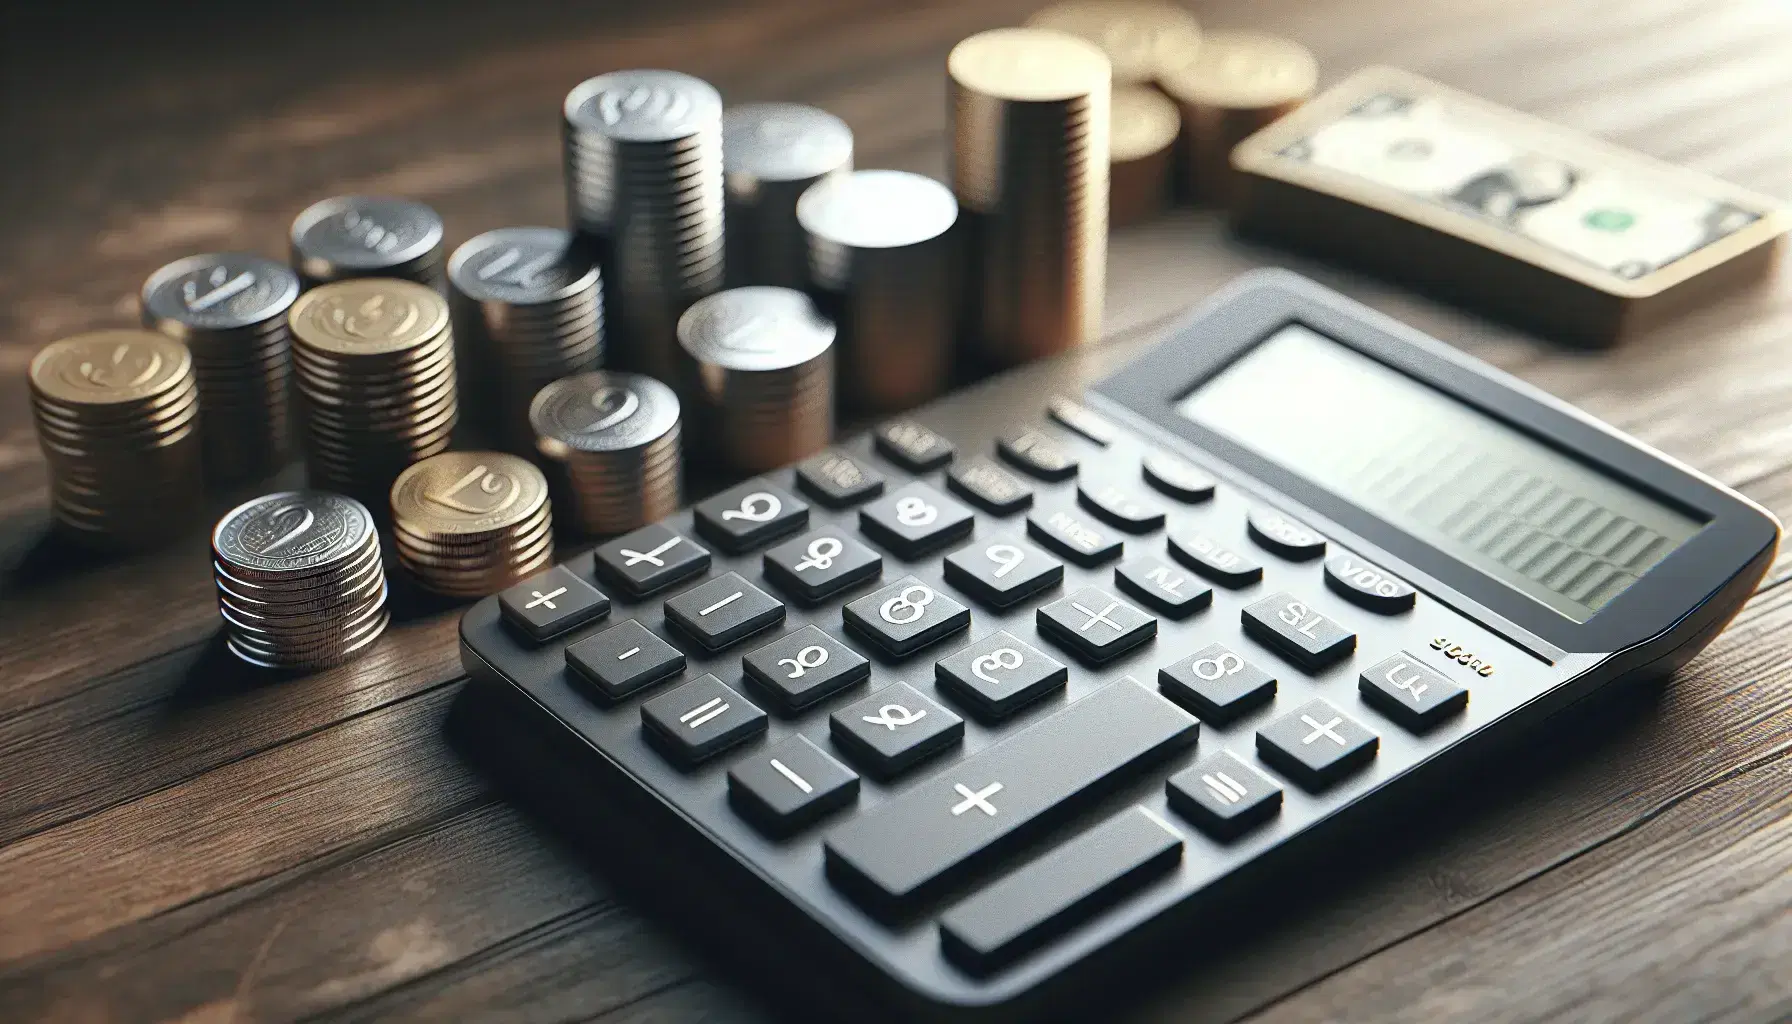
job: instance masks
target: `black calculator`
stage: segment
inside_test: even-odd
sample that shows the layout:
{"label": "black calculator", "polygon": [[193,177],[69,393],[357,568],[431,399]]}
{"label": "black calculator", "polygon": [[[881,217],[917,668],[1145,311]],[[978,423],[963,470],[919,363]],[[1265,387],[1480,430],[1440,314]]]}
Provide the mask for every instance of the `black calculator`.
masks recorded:
{"label": "black calculator", "polygon": [[[467,729],[499,735],[526,785],[553,789],[598,855],[630,850],[619,887],[651,888],[768,973],[792,976],[800,1016],[1028,1020],[1115,997],[1126,968],[1215,926],[1219,898],[1251,885],[1288,892],[1358,817],[1482,759],[1517,755],[1542,720],[1605,685],[1666,676],[1705,646],[1743,605],[1776,554],[1779,523],[1748,499],[1448,346],[1287,272],[1247,275],[1196,311],[1141,357],[1080,395],[1015,394],[1036,416],[987,428],[990,391],[950,397],[789,468],[732,487],[475,605],[461,622],[462,657],[483,707]],[[860,1009],[821,1011],[823,995]]]}

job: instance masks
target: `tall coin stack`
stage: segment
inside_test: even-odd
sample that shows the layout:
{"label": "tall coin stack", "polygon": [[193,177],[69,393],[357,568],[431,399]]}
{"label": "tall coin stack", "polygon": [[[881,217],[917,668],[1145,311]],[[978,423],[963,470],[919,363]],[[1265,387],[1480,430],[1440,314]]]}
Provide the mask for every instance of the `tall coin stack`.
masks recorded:
{"label": "tall coin stack", "polygon": [[947,57],[953,141],[952,179],[954,191],[970,227],[972,266],[971,324],[984,361],[1001,367],[1055,354],[1099,336],[1105,283],[1111,78],[1109,59],[1091,43],[1064,33],[1041,28],[987,30],[958,43]]}
{"label": "tall coin stack", "polygon": [[363,277],[387,277],[413,281],[443,291],[444,225],[439,215],[428,206],[411,200],[368,196],[339,196],[317,202],[299,214],[291,227],[291,261],[307,288],[324,283]]}
{"label": "tall coin stack", "polygon": [[950,382],[961,296],[962,248],[954,230],[959,206],[948,188],[925,176],[896,170],[862,170],[826,179],[804,193],[797,212],[809,247],[811,293],[837,330],[835,362],[840,406],[859,414],[909,409],[943,392]]}
{"label": "tall coin stack", "polygon": [[724,112],[722,126],[727,202],[726,225],[727,277],[731,285],[766,285],[801,289],[807,284],[807,246],[795,212],[800,196],[812,185],[828,177],[852,171],[853,135],[843,120],[818,108],[790,103],[758,103],[730,108]]}
{"label": "tall coin stack", "polygon": [[199,513],[202,482],[199,392],[188,348],[160,334],[139,330],[108,330],[79,335],[49,344],[33,358],[28,372],[35,426],[49,471],[53,515],[80,542],[102,549],[132,549],[150,546],[179,533]]}
{"label": "tall coin stack", "polygon": [[570,234],[555,227],[513,227],[486,232],[458,246],[449,261],[450,303],[458,349],[458,373],[468,406],[514,451],[529,452],[534,446],[527,410],[537,390],[556,379],[600,367],[605,352],[601,278],[597,266],[573,251]]}
{"label": "tall coin stack", "polygon": [[320,668],[350,660],[375,642],[389,620],[386,583],[375,522],[365,506],[342,495],[310,491],[273,493],[253,499],[226,513],[212,532],[214,575],[227,646],[241,659],[259,667],[294,670]]}
{"label": "tall coin stack", "polygon": [[215,253],[191,256],[166,265],[147,278],[141,293],[141,314],[145,326],[185,343],[192,356],[202,405],[204,468],[209,480],[226,483],[265,476],[285,464],[290,440],[290,334],[287,313],[301,290],[297,277],[285,266],[252,254]]}
{"label": "tall coin stack", "polygon": [[1188,10],[1168,0],[1068,0],[1040,10],[1026,20],[1027,26],[1060,31],[1083,38],[1101,48],[1111,61],[1113,85],[1146,85],[1155,80],[1164,66],[1184,59],[1198,48],[1203,37],[1198,20]]}
{"label": "tall coin stack", "polygon": [[591,78],[572,89],[564,102],[564,154],[570,221],[603,267],[610,365],[671,380],[677,366],[676,322],[689,304],[721,288],[724,277],[724,194],[720,95],[707,83],[688,75],[664,70],[627,70]]}
{"label": "tall coin stack", "polygon": [[394,546],[399,563],[426,589],[449,597],[476,598],[502,590],[546,567],[552,560],[554,539],[547,480],[536,466],[521,457],[501,453],[454,451],[430,457],[407,468],[394,483],[391,495]]}
{"label": "tall coin stack", "polygon": [[394,279],[368,278],[322,285],[302,295],[290,310],[295,377],[302,404],[307,466],[311,486],[341,492],[384,506],[391,484],[406,466],[448,448],[458,415],[453,335],[446,300],[426,286]]}
{"label": "tall coin stack", "polygon": [[1183,130],[1185,187],[1198,202],[1229,205],[1236,189],[1237,176],[1230,164],[1231,152],[1243,139],[1304,104],[1317,87],[1318,65],[1310,50],[1291,40],[1256,32],[1237,31],[1209,33],[1197,48],[1165,66],[1159,83],[1180,108]]}
{"label": "tall coin stack", "polygon": [[566,378],[547,386],[536,396],[530,414],[540,453],[558,469],[560,485],[582,531],[599,536],[625,532],[670,515],[681,503],[680,404],[672,389],[656,380],[638,374],[591,372]]}
{"label": "tall coin stack", "polygon": [[716,453],[727,468],[744,473],[767,471],[791,464],[826,447],[833,431],[834,325],[819,314],[810,298],[800,291],[780,287],[750,286],[725,290],[695,303],[679,321],[679,340],[688,359],[686,391],[696,404],[690,415],[701,439],[697,449]]}

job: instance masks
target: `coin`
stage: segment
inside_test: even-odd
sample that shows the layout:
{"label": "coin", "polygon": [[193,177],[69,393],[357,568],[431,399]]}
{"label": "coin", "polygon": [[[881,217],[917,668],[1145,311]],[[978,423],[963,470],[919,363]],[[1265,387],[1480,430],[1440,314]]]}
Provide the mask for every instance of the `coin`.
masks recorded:
{"label": "coin", "polygon": [[538,453],[557,471],[558,479],[549,481],[563,491],[579,528],[592,535],[607,535],[624,532],[665,517],[678,508],[681,494],[680,403],[672,389],[643,375],[596,371],[567,377],[542,388],[531,404],[530,419],[537,436]]}
{"label": "coin", "polygon": [[678,336],[687,359],[687,392],[696,404],[692,414],[701,439],[697,450],[714,454],[726,468],[745,473],[766,471],[788,465],[823,449],[832,437],[835,326],[818,312],[812,300],[799,290],[767,286],[749,286],[724,290],[693,304],[678,323]]}
{"label": "coin", "polygon": [[548,483],[541,470],[525,459],[502,452],[445,452],[411,465],[394,483],[391,494],[394,545],[399,561],[424,588],[449,596],[476,597],[503,589],[545,567],[552,559],[551,508]]}
{"label": "coin", "polygon": [[1174,147],[1181,126],[1177,107],[1153,87],[1134,85],[1116,88],[1113,93],[1110,150],[1110,225],[1121,226],[1142,222],[1164,209],[1169,204]]}
{"label": "coin", "polygon": [[1199,201],[1228,204],[1235,192],[1235,178],[1230,165],[1230,152],[1244,138],[1300,106],[1312,95],[1317,83],[1317,62],[1309,50],[1292,40],[1257,32],[1236,31],[1208,33],[1197,49],[1165,64],[1159,82],[1166,93],[1179,104],[1182,116],[1186,187]]}
{"label": "coin", "polygon": [[395,277],[441,289],[443,224],[439,215],[423,203],[397,198],[352,195],[333,197],[314,204],[296,216],[291,229],[292,263],[308,286],[357,277]]}
{"label": "coin", "polygon": [[1065,32],[1088,41],[1101,48],[1111,62],[1114,86],[1148,83],[1158,76],[1161,67],[1181,54],[1191,53],[1199,47],[1203,33],[1195,16],[1179,5],[1151,0],[1072,0],[1048,6],[1026,19],[1027,26]]}
{"label": "coin", "polygon": [[843,120],[818,108],[791,103],[757,103],[728,108],[722,117],[723,149],[727,199],[726,236],[728,278],[732,285],[769,285],[802,289],[807,279],[807,248],[795,209],[803,192],[823,178],[851,172],[854,136]]}

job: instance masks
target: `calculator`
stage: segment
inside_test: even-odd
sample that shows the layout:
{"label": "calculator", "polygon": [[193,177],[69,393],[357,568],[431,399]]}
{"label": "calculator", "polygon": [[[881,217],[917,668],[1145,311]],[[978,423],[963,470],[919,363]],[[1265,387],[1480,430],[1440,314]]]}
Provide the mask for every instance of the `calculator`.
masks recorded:
{"label": "calculator", "polygon": [[617,887],[663,905],[765,971],[804,1017],[1012,1020],[1113,1003],[1128,965],[1164,957],[1220,919],[1217,901],[1258,885],[1286,895],[1356,820],[1492,758],[1518,755],[1544,719],[1607,685],[1663,678],[1705,646],[1741,607],[1775,556],[1779,523],[1750,500],[1473,358],[1288,272],[1262,271],[1237,280],[1134,361],[1078,396],[992,392],[1034,408],[1032,420],[986,426],[991,390],[953,396],[588,551],[469,609],[460,625],[471,733],[507,737],[494,746],[524,788],[551,791],[599,860],[628,849]]}

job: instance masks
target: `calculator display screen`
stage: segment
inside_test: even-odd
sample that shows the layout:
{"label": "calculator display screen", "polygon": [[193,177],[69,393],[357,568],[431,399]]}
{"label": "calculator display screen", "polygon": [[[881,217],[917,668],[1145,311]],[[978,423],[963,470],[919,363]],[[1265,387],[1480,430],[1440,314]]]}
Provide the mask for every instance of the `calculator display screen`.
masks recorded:
{"label": "calculator display screen", "polygon": [[1406,375],[1300,325],[1289,325],[1267,338],[1178,403],[1176,411],[1578,622],[1584,622],[1697,532],[1704,524]]}

